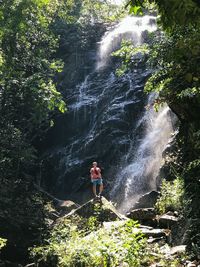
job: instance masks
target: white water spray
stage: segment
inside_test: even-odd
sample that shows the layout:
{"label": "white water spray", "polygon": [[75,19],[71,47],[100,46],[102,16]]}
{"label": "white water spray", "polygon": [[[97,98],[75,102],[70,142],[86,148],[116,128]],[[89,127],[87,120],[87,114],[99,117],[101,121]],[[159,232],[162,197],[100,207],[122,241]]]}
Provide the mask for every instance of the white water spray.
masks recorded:
{"label": "white water spray", "polygon": [[[120,212],[126,212],[132,207],[142,194],[146,193],[152,190],[156,190],[157,184],[156,179],[163,161],[162,154],[169,140],[170,136],[173,131],[172,121],[170,115],[170,110],[167,106],[163,108],[158,112],[155,112],[152,107],[152,103],[156,97],[153,94],[149,96],[148,103],[151,107],[151,108],[145,111],[138,123],[138,127],[142,126],[145,129],[141,140],[136,143],[139,143],[136,148],[134,145],[130,150],[129,155],[125,157],[125,162],[122,163],[121,168],[114,182],[115,184],[110,195],[113,201],[117,202]],[[107,32],[100,43],[99,56],[99,60],[97,64],[97,69],[102,69],[107,65],[111,52],[119,48],[122,40],[125,39],[132,40],[135,46],[141,45],[143,42],[143,32],[152,32],[156,30],[155,17],[151,16],[137,17],[131,17],[129,16],[124,19],[113,29]],[[128,163],[126,159],[131,158]]]}
{"label": "white water spray", "polygon": [[[116,179],[114,188],[111,192],[111,198],[117,200],[120,193],[120,198],[119,209],[121,212],[125,212],[132,208],[141,195],[157,188],[157,179],[159,172],[163,159],[162,154],[168,142],[173,131],[173,118],[171,118],[170,111],[169,107],[165,106],[159,112],[155,112],[152,107],[145,112],[141,120],[139,121],[138,126],[142,123],[144,124],[145,130],[144,136],[135,151],[131,151],[128,153],[132,153],[132,162],[123,168],[118,175]],[[154,96],[150,95],[148,103],[151,107]],[[124,189],[123,192],[121,190],[122,184]]]}
{"label": "white water spray", "polygon": [[[137,93],[142,90],[141,83],[144,84],[144,80],[148,75],[148,70],[144,70],[145,74],[141,70],[135,69],[135,73],[118,78],[109,70],[105,72],[98,71],[107,65],[110,55],[110,53],[119,47],[122,39],[131,39],[136,46],[143,42],[143,34],[146,30],[151,32],[156,30],[155,17],[149,16],[143,17],[130,17],[126,18],[110,31],[104,35],[100,44],[99,57],[97,64],[97,70],[89,74],[81,84],[76,89],[77,93],[77,101],[73,102],[70,107],[74,112],[77,123],[77,129],[81,126],[84,131],[81,136],[75,132],[71,137],[71,143],[65,149],[68,158],[64,157],[62,164],[66,164],[66,174],[69,170],[69,168],[83,163],[87,154],[87,149],[91,152],[95,145],[102,146],[105,151],[107,151],[107,147],[103,147],[107,132],[114,137],[117,131],[117,140],[127,140],[129,137],[129,132],[122,127],[120,131],[120,123],[127,122],[125,119],[127,102],[137,105]],[[121,212],[126,212],[131,208],[141,195],[156,188],[156,178],[162,163],[162,153],[168,142],[170,135],[173,130],[168,107],[165,107],[157,113],[151,108],[143,113],[135,128],[134,116],[132,119],[134,127],[133,132],[142,130],[139,134],[140,139],[132,142],[130,146],[130,150],[121,161],[122,163],[119,167],[118,174],[113,184],[113,188],[111,192],[111,200],[117,203]],[[151,105],[154,100],[154,95],[150,95],[147,103]],[[111,144],[112,140],[108,135],[108,142],[106,139],[105,143],[109,148],[109,141]],[[79,159],[81,154],[83,154],[83,159]],[[129,86],[126,82],[130,80]],[[110,126],[111,131],[107,131]],[[126,91],[122,91],[123,87]]]}
{"label": "white water spray", "polygon": [[156,30],[157,28],[155,22],[155,17],[146,15],[147,16],[139,17],[134,17],[128,16],[121,21],[120,23],[115,26],[113,30],[107,32],[102,39],[100,43],[99,56],[99,60],[97,64],[97,69],[103,68],[107,63],[110,55],[112,51],[113,51],[120,47],[121,42],[123,39],[127,39],[132,40],[135,45],[141,45],[142,43],[142,38],[143,34],[145,31],[152,32]]}

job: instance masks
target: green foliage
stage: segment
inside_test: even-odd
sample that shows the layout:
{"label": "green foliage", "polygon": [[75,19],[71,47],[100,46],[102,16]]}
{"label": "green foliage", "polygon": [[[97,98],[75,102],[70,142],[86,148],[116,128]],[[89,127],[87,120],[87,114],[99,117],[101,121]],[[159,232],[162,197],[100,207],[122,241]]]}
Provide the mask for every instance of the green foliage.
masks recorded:
{"label": "green foliage", "polygon": [[200,5],[198,0],[169,0],[171,1],[165,0],[130,0],[127,5],[130,9],[130,13],[136,14],[141,14],[147,8],[151,7],[152,5],[156,6],[157,9],[160,16],[159,20],[162,25],[165,29],[173,28],[177,26],[177,25],[181,26],[186,25],[194,25],[194,24],[198,25],[199,23],[200,9]]}
{"label": "green foliage", "polygon": [[98,23],[107,22],[111,22],[119,20],[120,18],[124,16],[124,12],[125,12],[122,8],[111,3],[106,1],[94,0],[83,0],[82,5],[80,12],[80,15],[79,22],[83,24],[88,24],[93,23],[91,24]]}
{"label": "green foliage", "polygon": [[159,244],[147,244],[146,240],[140,232],[137,223],[131,220],[128,221],[114,222],[112,226],[102,228],[97,218],[95,215],[90,217],[86,220],[78,216],[69,219],[63,218],[58,221],[51,230],[50,236],[49,237],[42,246],[35,247],[31,249],[31,254],[35,263],[39,266],[60,266],[65,267],[76,266],[93,267],[100,266],[104,267],[113,266],[144,266],[150,266],[159,262],[159,266],[166,267],[166,266],[173,267],[178,266],[183,259],[185,259],[185,255],[174,256],[170,256],[170,263],[169,260],[169,255],[170,247],[166,245],[160,248]]}
{"label": "green foliage", "polygon": [[147,44],[146,44],[139,46],[134,46],[133,42],[130,40],[122,40],[120,49],[112,53],[112,56],[118,58],[120,58],[122,62],[121,66],[116,70],[116,74],[119,76],[123,75],[124,74],[131,69],[137,66],[138,60],[140,60],[141,59],[136,56],[140,55],[145,56],[149,52]]}
{"label": "green foliage", "polygon": [[2,238],[0,238],[0,251],[6,244],[7,240]]}
{"label": "green foliage", "polygon": [[[177,103],[181,103],[186,107],[189,103],[198,102],[200,101],[200,87],[199,70],[200,50],[198,44],[200,36],[200,32],[198,28],[189,27],[184,29],[177,29],[169,36],[162,35],[156,38],[150,47],[150,57],[149,62],[152,67],[156,69],[155,73],[150,78],[146,84],[145,87],[146,92],[150,92],[154,91],[159,92],[161,102],[167,102],[170,106],[177,105]],[[187,117],[187,111],[183,114],[178,114]],[[188,105],[188,114],[190,113]]]}
{"label": "green foliage", "polygon": [[195,255],[199,255],[199,216],[199,208],[200,201],[199,194],[200,188],[199,183],[200,167],[199,163],[200,147],[199,137],[200,123],[199,111],[200,99],[200,69],[199,65],[200,59],[200,32],[199,28],[200,22],[200,5],[198,0],[161,0],[132,0],[128,3],[131,13],[140,13],[146,9],[146,4],[150,3],[155,5],[157,10],[159,23],[165,31],[156,36],[149,45],[149,64],[151,68],[155,70],[153,74],[148,80],[145,86],[146,93],[156,92],[160,95],[157,100],[156,107],[167,101],[167,103],[180,120],[180,130],[181,134],[177,138],[180,144],[182,153],[181,162],[177,164],[177,171],[181,171],[181,176],[185,184],[184,191],[181,180],[176,179],[173,183],[164,181],[162,188],[162,193],[157,205],[157,209],[162,213],[170,209],[180,209],[184,207],[185,217],[191,218],[190,222],[189,247],[193,250]]}
{"label": "green foliage", "polygon": [[62,98],[61,93],[56,89],[55,77],[56,73],[62,71],[63,65],[62,61],[54,57],[60,41],[53,31],[52,26],[58,18],[71,21],[74,5],[74,1],[30,0],[32,1],[21,0],[19,1],[9,0],[2,3],[0,9],[1,18],[0,21],[0,74],[1,78],[0,85],[0,110],[1,120],[0,124],[1,128],[0,134],[1,146],[0,160],[2,173],[6,179],[8,172],[14,179],[20,174],[20,170],[24,172],[33,164],[35,151],[32,145],[38,137],[48,130],[52,124],[52,117],[59,111],[63,113],[66,111],[66,105]]}
{"label": "green foliage", "polygon": [[[36,257],[38,262],[53,264],[57,266],[118,266],[119,264],[126,263],[130,266],[139,266],[142,261],[143,257],[145,241],[140,234],[135,232],[136,223],[129,221],[122,226],[114,226],[108,229],[102,228],[88,234],[82,230],[78,230],[77,226],[72,225],[68,222],[63,222],[62,225],[56,226],[55,231],[47,241],[46,245],[42,247],[37,247],[32,250],[32,256]],[[92,221],[94,221],[93,217]]]}
{"label": "green foliage", "polygon": [[182,211],[183,209],[184,199],[183,201],[184,193],[184,183],[183,179],[179,178],[177,178],[173,181],[167,181],[164,179],[163,178],[161,189],[161,195],[156,204],[156,208],[158,211],[158,212],[162,214],[170,210],[175,211]]}
{"label": "green foliage", "polygon": [[[26,131],[32,132],[36,126],[39,126],[48,120],[49,110],[57,108],[64,111],[62,98],[60,94],[56,89],[53,79],[56,72],[60,70],[61,63],[52,57],[58,46],[58,38],[51,32],[50,25],[54,19],[55,13],[57,11],[58,3],[52,6],[52,1],[8,1],[1,6],[2,15],[1,26],[1,45],[3,57],[3,63],[1,67],[2,78],[1,83],[2,92],[1,97],[1,111],[4,116],[9,116],[9,119],[15,121],[15,125],[24,131],[26,127]],[[25,121],[26,126],[20,122]],[[11,111],[15,108],[15,112]]]}
{"label": "green foliage", "polygon": [[18,246],[20,251],[25,251],[32,242],[38,242],[41,237],[41,231],[45,228],[43,202],[40,195],[35,192],[33,183],[35,174],[37,169],[37,151],[35,147],[36,142],[49,128],[52,123],[52,118],[59,112],[65,112],[66,106],[63,100],[61,93],[57,91],[55,80],[55,75],[62,70],[63,64],[60,60],[56,58],[56,54],[59,44],[59,38],[53,31],[53,25],[58,18],[64,18],[62,11],[67,7],[69,8],[65,13],[65,18],[70,20],[74,1],[32,0],[10,0],[6,1],[1,1],[0,10],[0,114],[1,118],[0,125],[0,180],[1,184],[0,193],[0,235],[7,238],[10,247],[15,250]]}

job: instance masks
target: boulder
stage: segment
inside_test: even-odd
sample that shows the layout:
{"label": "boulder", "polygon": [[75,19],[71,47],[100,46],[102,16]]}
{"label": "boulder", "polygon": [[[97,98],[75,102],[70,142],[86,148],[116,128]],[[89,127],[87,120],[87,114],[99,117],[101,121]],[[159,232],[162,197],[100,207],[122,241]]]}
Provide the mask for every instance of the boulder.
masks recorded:
{"label": "boulder", "polygon": [[62,200],[64,201],[60,201],[57,207],[58,209],[65,212],[66,213],[68,213],[73,210],[78,208],[79,206],[79,205],[70,200]]}
{"label": "boulder", "polygon": [[172,215],[165,214],[158,217],[159,226],[161,226],[159,227],[167,228],[171,229],[172,227],[173,225],[174,227],[175,223],[176,225],[179,219],[176,217]]}
{"label": "boulder", "polygon": [[156,191],[153,191],[149,192],[140,197],[140,199],[135,203],[134,207],[135,209],[144,208],[150,208],[154,207],[158,198],[160,194],[160,193]]}
{"label": "boulder", "polygon": [[123,215],[118,212],[111,202],[110,202],[105,198],[103,197],[102,196],[100,201],[95,201],[97,200],[93,199],[87,202],[81,206],[73,210],[64,217],[69,217],[75,215],[73,214],[77,214],[80,216],[84,218],[88,218],[97,214],[98,212],[98,216],[102,222],[109,221],[122,220],[126,220],[127,218]]}
{"label": "boulder", "polygon": [[199,267],[199,263],[195,260],[196,261],[190,262],[187,263],[187,267]]}
{"label": "boulder", "polygon": [[163,245],[166,244],[166,238],[164,237],[159,237],[153,238],[152,236],[147,239],[148,244],[159,243],[159,245]]}
{"label": "boulder", "polygon": [[[166,238],[170,233],[171,232],[165,229],[155,229],[152,227],[145,226],[143,225],[138,226],[140,227],[135,227],[133,230],[134,233],[143,233],[146,237],[151,238],[158,239],[162,238]],[[127,222],[123,220],[119,221],[118,219],[118,221],[108,222],[103,222],[103,227],[109,230],[110,229],[113,227],[118,227],[122,226]]]}
{"label": "boulder", "polygon": [[191,262],[189,263],[188,263],[187,267],[197,267],[197,265]]}
{"label": "boulder", "polygon": [[181,245],[173,247],[170,249],[170,254],[172,255],[185,253],[186,251],[186,245]]}
{"label": "boulder", "polygon": [[155,219],[156,215],[155,209],[153,208],[142,208],[138,209],[134,209],[130,211],[127,215],[127,217],[132,219],[140,221],[149,220]]}
{"label": "boulder", "polygon": [[153,229],[145,228],[140,228],[136,229],[136,231],[140,231],[147,237],[158,238],[165,237],[165,238],[170,235],[170,231],[169,231],[165,229],[157,229],[151,228]]}

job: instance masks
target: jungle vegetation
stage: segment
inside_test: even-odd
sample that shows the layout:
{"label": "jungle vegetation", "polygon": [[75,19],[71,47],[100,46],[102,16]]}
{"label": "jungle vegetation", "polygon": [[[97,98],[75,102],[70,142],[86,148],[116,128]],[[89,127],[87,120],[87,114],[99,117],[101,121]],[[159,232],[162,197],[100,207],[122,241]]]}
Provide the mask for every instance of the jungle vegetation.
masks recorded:
{"label": "jungle vegetation", "polygon": [[[57,53],[60,43],[60,37],[58,25],[65,24],[67,29],[75,32],[69,46],[78,36],[81,46],[87,45],[87,34],[81,37],[80,33],[96,23],[112,23],[127,11],[122,12],[113,5],[106,1],[90,0],[79,1],[69,0],[7,0],[0,3],[0,139],[0,249],[7,248],[1,255],[4,259],[12,261],[25,262],[29,256],[28,248],[42,243],[46,233],[48,213],[45,197],[35,187],[39,167],[38,142],[53,124],[59,114],[67,111],[67,102],[57,86],[56,75],[62,71],[64,64]],[[200,5],[198,0],[130,0],[125,7],[131,14],[140,15],[148,9],[152,12],[157,12],[159,16],[159,26],[162,33],[157,36],[153,36],[147,47],[143,47],[143,53],[147,53],[150,66],[156,70],[147,82],[145,89],[147,93],[155,91],[160,94],[155,106],[166,102],[178,117],[180,121],[179,134],[177,138],[177,146],[180,152],[176,154],[177,160],[171,163],[169,176],[174,178],[174,168],[177,175],[184,181],[185,195],[189,203],[187,216],[190,218],[189,229],[190,242],[189,249],[195,255],[199,255],[200,247],[199,239],[200,227],[200,213],[199,209],[200,199],[200,117],[199,113],[200,99]],[[50,234],[49,241],[52,246],[44,254],[45,246],[39,246],[33,250],[32,255],[46,257],[50,254],[57,255],[68,248],[74,240],[85,246],[89,241],[80,238],[85,235],[85,230],[77,233],[69,222],[70,226],[64,230],[62,226]],[[124,235],[129,241],[123,240],[124,251],[122,253],[129,263],[140,264],[138,254],[144,247],[144,242],[135,243],[141,237],[131,235],[130,224],[122,229],[115,229],[116,236]],[[130,43],[124,43],[115,56],[120,57],[123,63],[123,71],[129,71],[134,65],[134,60],[132,54],[137,53]],[[103,239],[96,243],[96,250],[105,245],[105,260],[110,261],[108,255],[119,251],[117,245],[111,241],[111,233],[100,233]],[[81,255],[72,251],[78,260],[82,257],[83,262],[90,251],[86,249]],[[63,235],[72,237],[67,244],[61,246]],[[68,258],[64,259],[67,263],[74,260],[71,253]],[[89,228],[94,227],[95,222],[89,222]],[[121,262],[116,256],[110,260]],[[130,250],[133,243],[136,250]],[[100,260],[100,255],[93,262]]]}

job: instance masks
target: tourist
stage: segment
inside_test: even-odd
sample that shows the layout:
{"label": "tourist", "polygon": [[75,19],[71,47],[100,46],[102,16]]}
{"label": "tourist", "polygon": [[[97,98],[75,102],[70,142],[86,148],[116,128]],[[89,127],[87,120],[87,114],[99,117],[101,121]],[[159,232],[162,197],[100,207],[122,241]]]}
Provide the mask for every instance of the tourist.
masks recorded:
{"label": "tourist", "polygon": [[[97,162],[93,162],[93,166],[90,170],[90,173],[91,181],[93,185],[92,189],[93,189],[94,196],[96,197],[102,197],[101,196],[101,194],[103,190],[103,183],[102,179],[101,170],[97,165]],[[98,184],[99,186],[99,192],[98,196],[97,195],[97,190],[96,188]]]}

